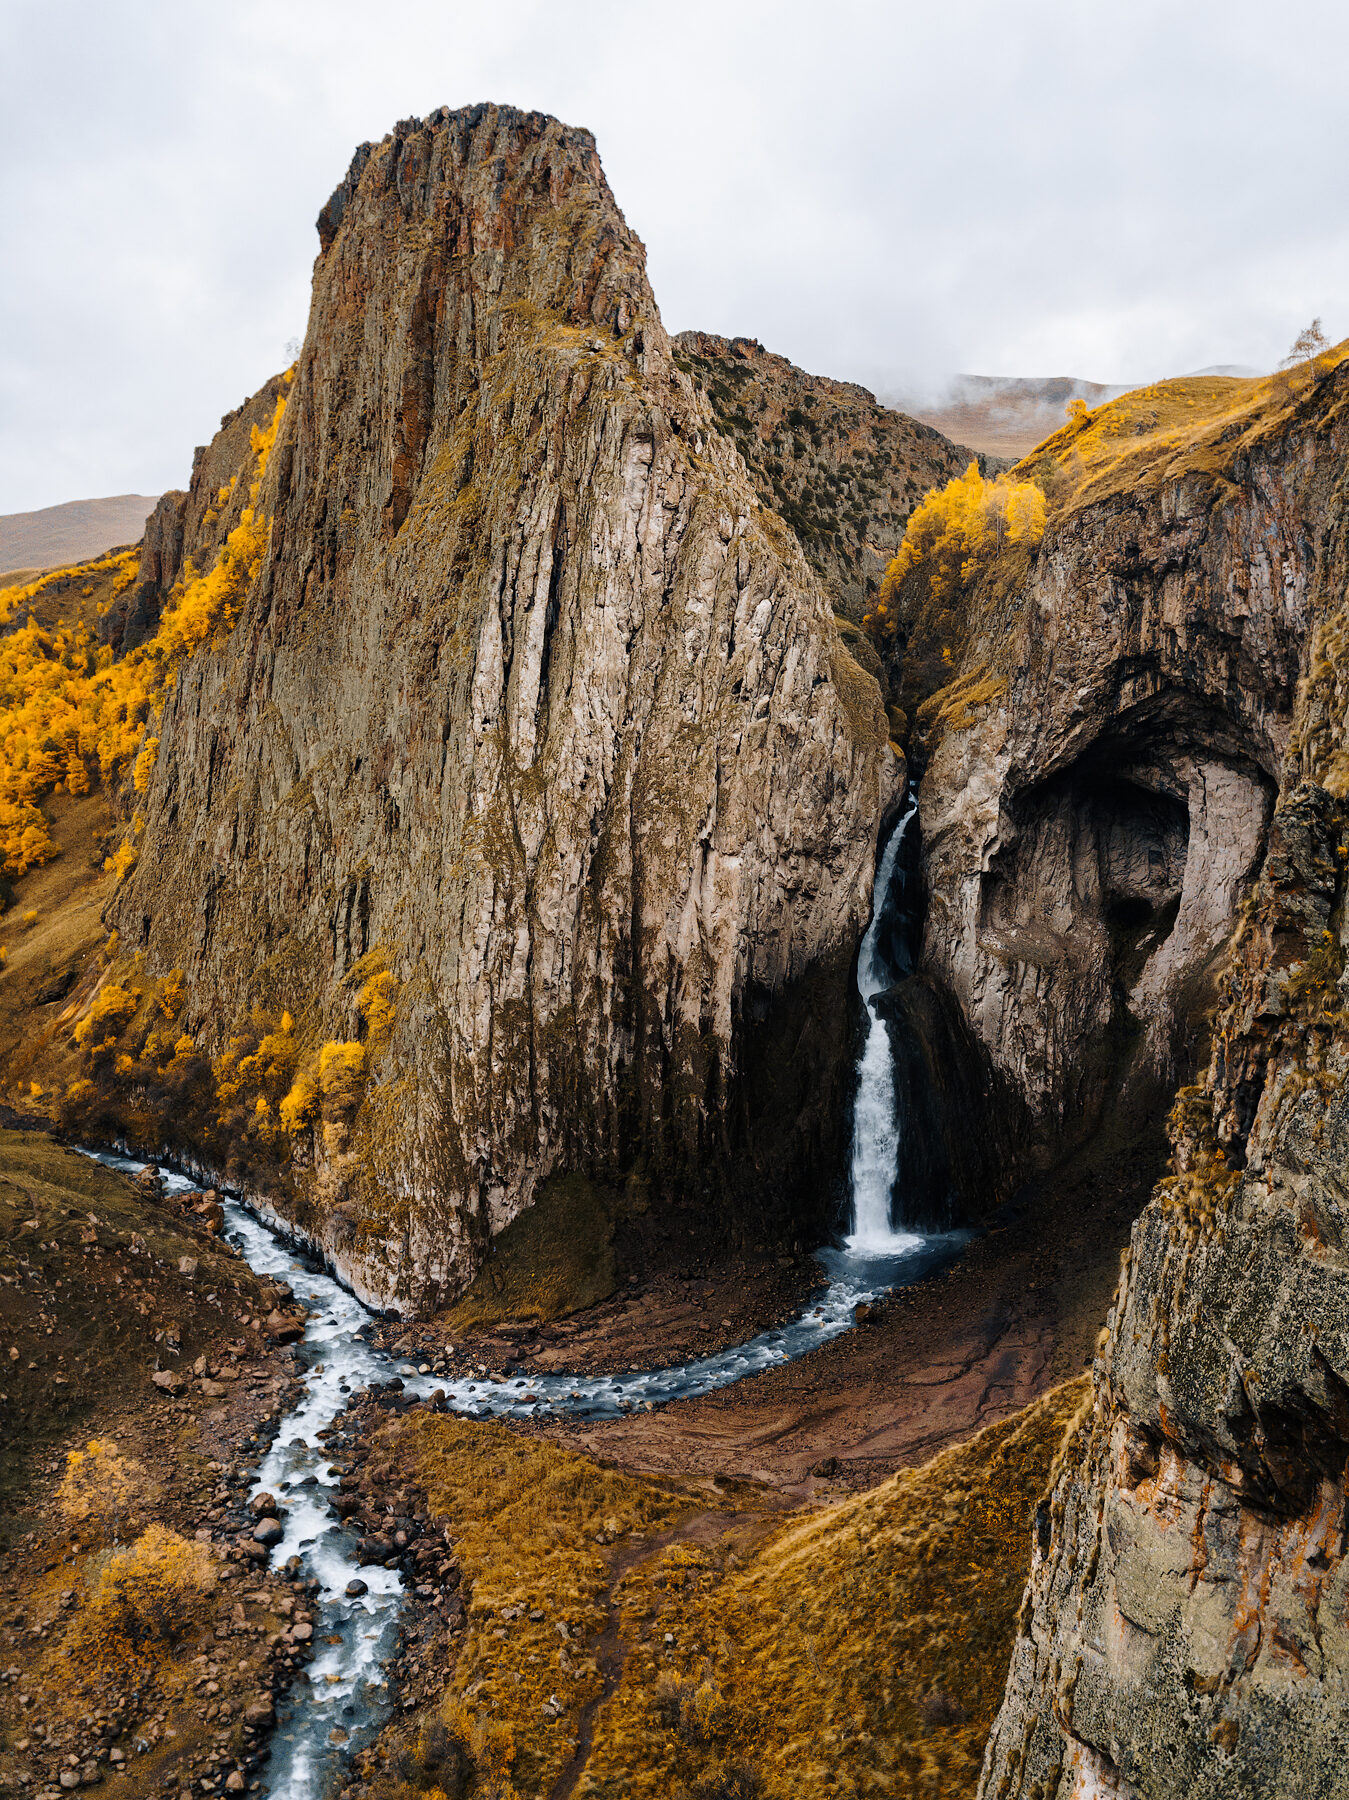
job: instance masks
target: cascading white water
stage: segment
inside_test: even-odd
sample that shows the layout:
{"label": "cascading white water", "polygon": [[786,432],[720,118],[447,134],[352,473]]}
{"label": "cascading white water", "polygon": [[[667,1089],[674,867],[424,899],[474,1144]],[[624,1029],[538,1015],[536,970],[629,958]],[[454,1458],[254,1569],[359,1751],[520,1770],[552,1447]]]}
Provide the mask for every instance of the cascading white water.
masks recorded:
{"label": "cascading white water", "polygon": [[850,1255],[868,1259],[907,1256],[924,1245],[924,1237],[909,1231],[894,1229],[891,1218],[891,1201],[901,1132],[895,1104],[893,1053],[888,1029],[876,1010],[876,1000],[891,984],[891,973],[886,967],[878,945],[882,913],[904,837],[918,810],[913,802],[892,833],[880,861],[874,889],[872,918],[859,950],[857,984],[867,1011],[867,1036],[858,1068],[851,1171],[852,1231],[845,1244]]}
{"label": "cascading white water", "polygon": [[[860,1265],[835,1250],[820,1253],[830,1282],[796,1317],[731,1348],[672,1367],[596,1376],[553,1374],[508,1379],[425,1375],[365,1342],[359,1332],[373,1317],[336,1279],[315,1269],[231,1195],[223,1193],[226,1234],[255,1271],[288,1280],[310,1309],[304,1339],[295,1352],[305,1380],[299,1404],[282,1421],[252,1484],[252,1494],[267,1489],[285,1502],[285,1533],[271,1555],[276,1566],[295,1553],[319,1584],[317,1641],[324,1649],[281,1709],[262,1792],[271,1800],[320,1800],[340,1786],[339,1773],[351,1751],[371,1741],[394,1703],[382,1670],[395,1645],[404,1586],[398,1571],[363,1565],[364,1596],[349,1598],[345,1585],[355,1572],[356,1532],[330,1513],[338,1478],[320,1433],[367,1386],[396,1376],[408,1397],[426,1401],[439,1389],[443,1405],[474,1418],[610,1417],[702,1395],[805,1355],[853,1328],[858,1304],[877,1301],[898,1280],[914,1279],[921,1266],[913,1261],[902,1273]],[[81,1152],[111,1168],[135,1175],[148,1165],[122,1153],[85,1149]],[[160,1165],[168,1189],[190,1190],[193,1181]]]}

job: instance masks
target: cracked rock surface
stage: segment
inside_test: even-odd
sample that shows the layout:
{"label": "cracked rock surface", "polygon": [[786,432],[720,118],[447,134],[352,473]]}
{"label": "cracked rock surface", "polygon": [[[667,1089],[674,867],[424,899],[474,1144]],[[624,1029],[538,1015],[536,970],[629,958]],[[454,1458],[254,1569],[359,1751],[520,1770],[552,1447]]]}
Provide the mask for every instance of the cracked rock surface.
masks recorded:
{"label": "cracked rock surface", "polygon": [[271,519],[270,545],[234,633],[184,670],[165,710],[139,862],[113,909],[124,947],[143,950],[152,971],[183,968],[195,1021],[218,1037],[257,1000],[304,1015],[329,1039],[355,1037],[354,987],[374,958],[400,983],[394,1032],[357,1118],[321,1125],[298,1150],[295,1213],[364,1295],[408,1310],[431,1306],[464,1286],[497,1233],[556,1170],[645,1183],[658,1200],[702,1204],[720,1221],[818,1220],[833,1198],[820,1170],[840,1167],[849,961],[869,911],[877,829],[903,781],[876,681],[848,657],[796,540],[756,496],[739,457],[675,362],[645,277],[643,249],[614,204],[588,133],[506,108],[479,107],[408,122],[358,155],[322,214],[309,329],[258,505]]}

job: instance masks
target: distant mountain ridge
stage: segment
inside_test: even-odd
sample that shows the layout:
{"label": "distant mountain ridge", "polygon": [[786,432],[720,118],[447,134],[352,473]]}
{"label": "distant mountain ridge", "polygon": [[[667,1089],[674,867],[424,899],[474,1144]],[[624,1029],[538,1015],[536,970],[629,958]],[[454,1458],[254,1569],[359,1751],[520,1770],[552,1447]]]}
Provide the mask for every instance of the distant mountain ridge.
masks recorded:
{"label": "distant mountain ridge", "polygon": [[1081,398],[1092,408],[1127,391],[1135,384],[1109,385],[1069,376],[1017,378],[961,374],[953,377],[941,395],[919,398],[887,394],[886,401],[953,439],[986,453],[1015,460],[1027,453],[1063,424],[1068,401]]}
{"label": "distant mountain ridge", "polygon": [[37,510],[0,516],[0,571],[40,570],[86,560],[120,544],[132,544],[141,538],[147,518],[160,496],[125,494],[116,496],[73,501]]}

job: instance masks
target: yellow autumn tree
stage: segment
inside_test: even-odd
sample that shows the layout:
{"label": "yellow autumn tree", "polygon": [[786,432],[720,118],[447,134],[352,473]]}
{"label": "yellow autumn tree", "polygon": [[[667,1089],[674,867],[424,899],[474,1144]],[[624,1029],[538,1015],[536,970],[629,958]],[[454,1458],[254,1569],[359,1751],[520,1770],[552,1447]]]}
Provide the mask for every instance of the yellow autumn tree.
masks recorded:
{"label": "yellow autumn tree", "polygon": [[[43,628],[32,618],[0,640],[0,866],[15,877],[56,854],[38,800],[64,784],[72,794],[87,792],[96,780],[109,785],[133,765],[136,791],[146,791],[159,742],[152,726],[182,663],[217,632],[231,630],[265,553],[269,523],[256,509],[257,497],[287,401],[283,392],[266,429],[254,427],[251,441],[255,462],[249,502],[211,569],[200,575],[188,564],[182,584],[169,597],[154,636],[118,660],[92,637],[84,623]],[[0,617],[13,617],[41,584],[0,594]],[[114,584],[135,578],[136,558],[132,551]]]}
{"label": "yellow autumn tree", "polygon": [[929,492],[909,519],[905,535],[885,574],[875,609],[864,618],[864,625],[878,639],[890,638],[896,629],[895,603],[898,590],[907,577],[921,569],[927,577],[931,595],[937,601],[947,600],[978,573],[979,568],[1009,547],[1038,545],[1044,534],[1046,515],[1044,492],[1033,482],[1012,480],[1006,473],[988,482],[972,460],[964,474]]}

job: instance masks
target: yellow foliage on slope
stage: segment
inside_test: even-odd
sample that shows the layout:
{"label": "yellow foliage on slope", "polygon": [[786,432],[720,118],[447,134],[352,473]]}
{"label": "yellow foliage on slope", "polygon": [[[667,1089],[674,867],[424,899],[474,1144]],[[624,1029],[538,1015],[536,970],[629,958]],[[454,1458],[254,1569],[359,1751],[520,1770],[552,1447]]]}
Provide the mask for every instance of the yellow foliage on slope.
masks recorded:
{"label": "yellow foliage on slope", "polygon": [[[6,623],[46,591],[71,580],[103,574],[112,574],[111,597],[115,598],[135,581],[138,570],[138,553],[134,550],[110,552],[89,562],[45,571],[29,583],[0,588],[0,624]],[[86,581],[84,592],[90,591]]]}
{"label": "yellow foliage on slope", "polygon": [[[6,873],[17,876],[54,855],[56,849],[37,801],[63,784],[74,794],[88,791],[94,780],[110,784],[135,760],[137,791],[147,786],[157,743],[149,729],[182,663],[216,632],[231,630],[245,595],[257,573],[267,543],[268,521],[256,512],[256,499],[286,403],[283,393],[265,432],[254,428],[252,442],[256,465],[248,506],[226,540],[212,569],[199,576],[189,562],[184,583],[170,598],[153,637],[116,662],[82,622],[45,629],[32,619],[0,640],[0,860]],[[0,615],[7,619],[53,577],[0,595]],[[113,584],[129,585],[136,575],[134,551]]]}
{"label": "yellow foliage on slope", "polygon": [[686,1543],[634,1571],[619,1594],[628,1655],[621,1681],[597,1718],[591,1757],[579,1791],[599,1800],[654,1800],[741,1789],[765,1800],[860,1800],[866,1795],[951,1797],[974,1792],[985,1740],[1000,1701],[1030,1556],[1032,1516],[1065,1435],[1090,1397],[1085,1376],[1048,1393],[1011,1418],[854,1498],[799,1514],[747,1557]]}
{"label": "yellow foliage on slope", "polygon": [[945,599],[974,577],[980,566],[1007,547],[1036,546],[1045,530],[1046,504],[1043,491],[1034,481],[1014,480],[1006,473],[989,482],[981,475],[977,463],[971,462],[963,476],[955,477],[942,488],[931,490],[910,517],[901,546],[886,571],[875,608],[863,621],[874,637],[892,636],[896,626],[895,597],[906,576],[921,567],[927,571],[933,599]]}

